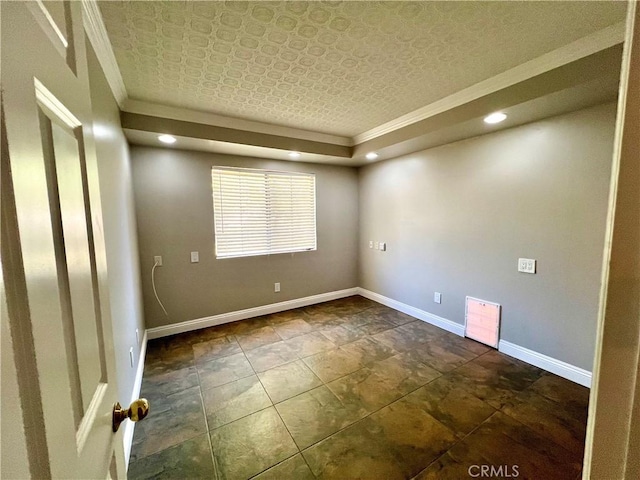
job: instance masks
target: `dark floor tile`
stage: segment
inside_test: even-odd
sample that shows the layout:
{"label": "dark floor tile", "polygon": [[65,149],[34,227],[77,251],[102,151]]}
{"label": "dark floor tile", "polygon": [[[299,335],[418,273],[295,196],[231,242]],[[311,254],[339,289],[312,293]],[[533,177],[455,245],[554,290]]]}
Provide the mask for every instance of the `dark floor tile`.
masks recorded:
{"label": "dark floor tile", "polygon": [[357,326],[350,327],[355,331],[367,335],[373,335],[393,328],[397,326],[383,318],[374,317],[372,320],[364,324]]}
{"label": "dark floor tile", "polygon": [[441,372],[446,373],[460,366],[477,357],[476,354],[457,346],[449,346],[443,345],[441,338],[434,338],[422,343],[413,349],[412,354],[416,359],[432,367]]}
{"label": "dark floor tile", "polygon": [[343,323],[343,319],[335,314],[319,311],[314,313],[306,313],[305,321],[310,325],[316,328],[328,328],[328,327],[341,325]]}
{"label": "dark floor tile", "polygon": [[322,386],[289,399],[275,406],[299,448],[303,449],[321,440],[364,417],[368,412],[357,403],[346,403],[337,398],[326,386]]}
{"label": "dark floor tile", "polygon": [[577,456],[559,445],[536,433],[528,427],[500,412],[496,413],[462,441],[448,452],[455,457],[460,449],[467,449],[474,452],[474,456],[480,456],[487,459],[487,463],[494,466],[505,465],[511,468],[517,465],[518,478],[533,479],[557,480],[574,479],[579,473],[581,468],[582,456]]}
{"label": "dark floor tile", "polygon": [[203,391],[203,396],[209,429],[211,430],[234,421],[272,405],[272,403],[259,380],[257,376],[253,375],[224,385]]}
{"label": "dark floor tile", "polygon": [[373,363],[367,367],[329,383],[328,387],[342,400],[349,403],[359,403],[367,411],[372,412],[396,400],[402,396],[438,377],[440,373],[425,365],[412,360],[404,354],[400,354],[382,361]]}
{"label": "dark floor tile", "polygon": [[194,344],[192,348],[195,359],[195,361],[201,363],[214,359],[243,352],[234,336],[226,336],[203,342]]}
{"label": "dark floor tile", "polygon": [[[490,469],[490,462],[474,450],[472,451],[465,443],[459,443],[454,447],[455,453],[451,450],[448,451],[432,463],[424,470],[415,476],[413,480],[456,480],[472,478],[480,478],[482,472],[480,469],[487,465]],[[511,478],[519,478],[518,472],[512,469],[513,465],[506,465],[507,472],[511,475]],[[505,475],[501,475],[497,478],[505,478]],[[492,478],[485,474],[485,478]],[[495,467],[506,467],[496,465]]]}
{"label": "dark floor tile", "polygon": [[408,471],[403,467],[385,439],[380,433],[381,428],[366,418],[303,451],[303,455],[315,476],[320,479],[333,480],[359,479],[376,480],[406,480]]}
{"label": "dark floor tile", "polygon": [[361,363],[365,364],[385,359],[398,353],[393,349],[388,346],[383,344],[372,337],[366,337],[349,344],[343,345],[341,349],[357,357]]}
{"label": "dark floor tile", "polygon": [[271,344],[246,352],[246,356],[253,368],[257,372],[261,372],[298,359],[296,352],[294,349],[283,341]]}
{"label": "dark floor tile", "polygon": [[130,463],[127,475],[128,480],[157,479],[215,478],[215,473],[209,441],[206,434],[204,434],[159,452]]}
{"label": "dark floor tile", "polygon": [[417,320],[397,327],[399,331],[413,339],[420,342],[426,342],[437,339],[446,333],[445,331],[435,326],[421,320]]}
{"label": "dark floor tile", "polygon": [[523,386],[523,388],[530,385],[542,376],[544,370],[494,350],[491,350],[473,360],[473,363],[493,371],[515,383]]}
{"label": "dark floor tile", "polygon": [[447,331],[443,331],[441,338],[442,345],[446,347],[456,348],[463,348],[466,350],[471,352],[477,356],[482,355],[488,352],[496,352],[498,351],[486,345],[465,337],[463,337]]}
{"label": "dark floor tile", "polygon": [[142,383],[140,396],[147,399],[153,403],[156,399],[160,399],[170,394],[196,386],[198,386],[198,374],[194,366],[177,370],[172,370],[154,375],[144,375]]}
{"label": "dark floor tile", "polygon": [[184,369],[194,366],[194,358],[193,351],[189,343],[179,343],[174,345],[166,338],[150,340],[146,351],[144,374],[146,376],[151,376],[166,373],[171,371]]}
{"label": "dark floor tile", "polygon": [[301,361],[297,360],[257,374],[273,403],[277,403],[289,398],[322,385],[322,381]]}
{"label": "dark floor tile", "polygon": [[315,480],[315,477],[309,468],[301,454],[298,454],[271,468],[253,478],[257,480]]}
{"label": "dark floor tile", "polygon": [[271,326],[265,326],[255,329],[250,332],[235,336],[238,342],[243,350],[246,351],[280,341],[281,339],[276,332]]}
{"label": "dark floor tile", "polygon": [[253,368],[243,353],[238,353],[200,363],[197,368],[200,384],[203,391],[204,390],[225,384],[254,374]]}
{"label": "dark floor tile", "polygon": [[541,377],[532,384],[529,389],[556,402],[563,404],[564,406],[577,413],[584,412],[588,409],[590,390],[587,388],[568,380],[547,372],[544,372]]}
{"label": "dark floor tile", "polygon": [[495,409],[463,389],[448,377],[444,376],[435,380],[406,396],[404,400],[415,405],[428,413],[460,437],[464,437],[494,413]]}
{"label": "dark floor tile", "polygon": [[450,378],[474,395],[497,409],[501,408],[521,391],[530,386],[539,378],[542,373],[540,369],[508,357],[496,351],[491,351],[463,365],[450,373]]}
{"label": "dark floor tile", "polygon": [[350,343],[366,336],[368,334],[347,328],[341,324],[336,326],[331,326],[320,329],[320,333],[333,343],[338,346]]}
{"label": "dark floor tile", "polygon": [[373,339],[381,344],[385,345],[398,352],[405,352],[417,348],[424,343],[409,335],[405,332],[398,330],[398,328],[393,328],[372,336]]}
{"label": "dark floor tile", "polygon": [[384,307],[386,308],[379,310],[381,311],[376,312],[376,316],[393,324],[396,326],[400,326],[411,322],[416,321],[416,318],[393,309]]}
{"label": "dark floor tile", "polygon": [[359,356],[339,348],[325,351],[302,359],[306,365],[324,382],[327,383],[346,375],[354,372],[366,366]]}
{"label": "dark floor tile", "polygon": [[319,332],[313,332],[307,334],[291,338],[285,342],[288,345],[295,351],[299,358],[303,358],[323,351],[335,348],[336,346]]}
{"label": "dark floor tile", "polygon": [[303,308],[299,308],[297,309],[288,310],[281,312],[271,314],[266,317],[268,324],[274,326],[274,325],[293,320],[299,319],[306,320],[306,315]]}
{"label": "dark floor tile", "polygon": [[458,439],[453,432],[422,409],[421,405],[406,397],[387,406],[370,416],[371,423],[376,427],[374,431],[382,438],[399,462],[406,478],[410,478],[416,475],[456,443]]}
{"label": "dark floor tile", "polygon": [[526,425],[539,434],[553,441],[579,456],[583,455],[586,432],[587,408],[577,414],[565,405],[553,401],[528,389],[520,393],[505,405],[501,411],[511,417]]}
{"label": "dark floor tile", "polygon": [[260,411],[211,431],[211,441],[220,479],[247,479],[296,454],[298,450],[287,430],[275,409],[271,407]]}
{"label": "dark floor tile", "polygon": [[225,332],[227,337],[228,336],[245,335],[269,325],[268,317],[262,316],[225,324],[219,327]]}
{"label": "dark floor tile", "polygon": [[287,340],[291,338],[309,333],[316,329],[311,325],[301,318],[297,318],[291,320],[276,324],[274,324],[274,328],[277,333],[282,340]]}
{"label": "dark floor tile", "polygon": [[[136,425],[132,447],[131,460],[134,461],[183,442],[206,432],[206,426],[200,391],[200,387],[193,387],[167,396],[150,404],[149,414],[144,420]],[[168,436],[167,432],[172,432]]]}
{"label": "dark floor tile", "polygon": [[375,320],[375,316],[370,310],[367,310],[350,315],[344,316],[341,324],[347,328],[355,330]]}

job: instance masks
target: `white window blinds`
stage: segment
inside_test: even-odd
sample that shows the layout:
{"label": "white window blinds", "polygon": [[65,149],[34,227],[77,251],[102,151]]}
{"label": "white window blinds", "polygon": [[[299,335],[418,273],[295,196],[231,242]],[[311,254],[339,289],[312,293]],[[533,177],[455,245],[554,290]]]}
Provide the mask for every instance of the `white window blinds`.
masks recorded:
{"label": "white window blinds", "polygon": [[315,174],[309,174],[223,167],[212,167],[212,176],[216,258],[224,258],[316,250],[316,221]]}

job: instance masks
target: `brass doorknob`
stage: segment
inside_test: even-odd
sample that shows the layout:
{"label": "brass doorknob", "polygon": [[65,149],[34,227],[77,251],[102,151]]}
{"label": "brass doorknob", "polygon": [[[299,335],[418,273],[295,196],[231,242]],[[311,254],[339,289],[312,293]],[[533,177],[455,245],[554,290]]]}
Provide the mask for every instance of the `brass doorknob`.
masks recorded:
{"label": "brass doorknob", "polygon": [[121,405],[117,402],[113,405],[112,426],[113,432],[116,432],[123,421],[128,418],[132,421],[135,422],[139,421],[145,418],[148,414],[150,406],[148,400],[141,398],[131,403],[128,409],[122,409]]}

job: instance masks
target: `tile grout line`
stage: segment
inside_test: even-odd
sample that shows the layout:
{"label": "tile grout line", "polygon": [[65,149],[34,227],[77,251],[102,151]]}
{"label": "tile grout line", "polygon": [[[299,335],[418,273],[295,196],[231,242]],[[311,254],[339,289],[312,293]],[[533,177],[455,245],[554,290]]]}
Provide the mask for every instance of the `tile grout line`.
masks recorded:
{"label": "tile grout line", "polygon": [[218,467],[213,448],[209,426],[208,421],[206,405],[205,405],[200,373],[195,360],[195,354],[194,357],[194,361],[196,373],[198,380],[198,384],[200,388],[200,398],[203,411],[207,439],[210,451],[214,472],[215,479],[218,480],[219,476]]}

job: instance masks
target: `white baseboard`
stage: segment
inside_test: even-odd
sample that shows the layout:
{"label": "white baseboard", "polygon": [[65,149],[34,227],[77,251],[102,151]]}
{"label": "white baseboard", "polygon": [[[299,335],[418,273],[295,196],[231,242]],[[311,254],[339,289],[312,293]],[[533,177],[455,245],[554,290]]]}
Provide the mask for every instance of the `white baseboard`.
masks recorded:
{"label": "white baseboard", "polygon": [[[146,353],[148,336],[147,331],[145,330],[140,348],[140,351],[134,384],[131,397],[131,402],[139,398],[140,394],[143,376]],[[133,438],[136,423],[131,421],[126,421],[123,425],[124,429],[123,434],[123,443],[126,469],[128,469]]]}
{"label": "white baseboard", "polygon": [[460,336],[464,336],[464,325],[459,324],[450,320],[438,316],[379,294],[362,288],[358,288],[358,294],[364,297],[382,304],[407,314],[455,334]]}
{"label": "white baseboard", "polygon": [[236,311],[216,315],[187,321],[175,324],[147,329],[148,339],[153,339],[200,329],[255,317],[284,311],[342,298],[359,294],[359,289],[355,287],[353,288],[320,294],[282,302]]}
{"label": "white baseboard", "polygon": [[591,386],[592,373],[586,370],[556,359],[503,340],[500,340],[498,348],[500,352],[518,359],[584,386],[590,388]]}

